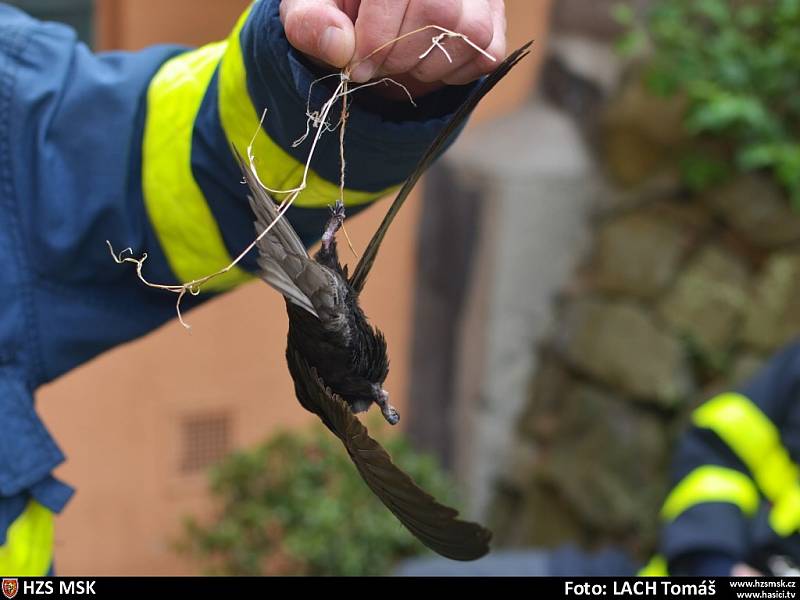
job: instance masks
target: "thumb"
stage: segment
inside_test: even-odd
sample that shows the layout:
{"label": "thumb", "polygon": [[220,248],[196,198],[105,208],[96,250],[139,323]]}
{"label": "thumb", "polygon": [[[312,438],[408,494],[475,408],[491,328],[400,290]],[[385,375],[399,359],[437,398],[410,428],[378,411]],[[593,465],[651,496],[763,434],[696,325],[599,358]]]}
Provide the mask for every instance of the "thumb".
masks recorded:
{"label": "thumb", "polygon": [[287,38],[292,46],[310,58],[340,69],[348,64],[353,56],[355,48],[355,34],[353,24],[349,18],[340,8],[335,0],[282,0],[280,8],[281,19]]}

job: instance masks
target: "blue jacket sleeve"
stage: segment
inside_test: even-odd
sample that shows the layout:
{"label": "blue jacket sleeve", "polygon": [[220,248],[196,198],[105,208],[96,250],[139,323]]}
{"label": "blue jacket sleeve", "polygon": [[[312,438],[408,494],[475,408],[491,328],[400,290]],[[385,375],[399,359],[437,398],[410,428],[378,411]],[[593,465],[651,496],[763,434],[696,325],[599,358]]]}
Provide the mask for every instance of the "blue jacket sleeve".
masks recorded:
{"label": "blue jacket sleeve", "polygon": [[[261,0],[240,19],[227,41],[176,57],[161,69],[149,87],[143,146],[144,201],[172,270],[180,281],[188,281],[220,268],[252,241],[251,218],[230,146],[244,156],[252,143],[261,181],[272,190],[288,190],[306,184],[288,217],[307,244],[317,239],[329,205],[339,194],[339,135],[325,135],[315,149],[310,172],[303,170],[317,129],[313,127],[303,143],[294,143],[308,130],[308,112],[317,112],[330,93],[329,78],[311,88],[316,76],[289,46],[280,24],[277,0]],[[346,204],[356,210],[376,200],[404,179],[467,90],[450,88],[425,100],[414,118],[394,119],[362,109],[357,102],[351,111],[345,141],[347,151]],[[240,282],[242,273],[233,272],[212,284],[223,289]],[[334,127],[340,115],[334,110],[326,125]],[[167,156],[159,150],[169,144],[175,151]],[[260,115],[265,114],[263,131],[259,127]],[[193,215],[187,228],[187,210]],[[191,172],[185,167],[191,161]]]}
{"label": "blue jacket sleeve", "polygon": [[[49,475],[64,457],[36,415],[32,396],[35,388],[112,347],[145,334],[175,316],[175,295],[143,286],[131,269],[115,266],[105,243],[108,239],[118,251],[129,248],[134,256],[148,255],[143,274],[153,282],[175,284],[217,271],[239,253],[254,237],[252,219],[230,146],[243,153],[257,130],[262,110],[268,110],[264,129],[253,141],[261,179],[273,187],[292,188],[300,183],[309,144],[292,144],[305,130],[308,91],[317,76],[288,45],[278,20],[278,0],[257,0],[239,22],[228,39],[194,50],[176,46],[157,46],[138,52],[91,53],[66,26],[41,23],[0,1],[0,421],[5,425],[0,441],[0,546],[6,529],[32,496],[52,511],[60,511],[71,491]],[[355,212],[401,181],[467,91],[456,87],[423,99],[417,111],[398,106],[376,113],[354,105],[347,134],[348,182],[344,197]],[[288,216],[308,244],[318,237],[328,204],[338,195],[335,135],[321,143],[304,192]],[[245,261],[244,268],[235,270],[206,290],[223,291],[246,280],[254,261]],[[325,92],[318,84],[311,105],[318,106]],[[186,297],[184,310],[208,297]]]}
{"label": "blue jacket sleeve", "polygon": [[[264,132],[255,136],[254,151],[261,180],[272,189],[290,189],[299,184],[316,130],[312,128],[303,143],[294,144],[307,130],[309,109],[317,112],[330,95],[337,78],[330,77],[314,83],[322,75],[313,71],[289,44],[280,23],[277,0],[264,0],[256,3],[232,33],[219,69],[212,78],[208,94],[216,99],[203,114],[204,121],[195,131],[197,146],[193,155],[193,168],[218,222],[224,223],[223,232],[227,248],[238,251],[252,241],[249,208],[244,206],[238,171],[227,148],[232,144],[244,157],[248,145],[259,128],[258,120],[265,109]],[[466,96],[471,86],[447,88],[419,100],[416,109],[407,103],[388,103],[379,113],[362,108],[360,93],[355,93],[345,140],[347,169],[345,199],[352,215],[402,182],[453,111]],[[321,139],[315,150],[307,188],[297,199],[289,217],[301,237],[309,244],[317,240],[327,215],[327,208],[339,194],[340,163],[338,133],[329,134]],[[329,124],[335,125],[339,118],[338,105],[329,118]]]}
{"label": "blue jacket sleeve", "polygon": [[[241,18],[228,39],[195,50],[165,45],[134,53],[92,54],[67,27],[36,22],[7,7],[5,14],[15,41],[6,53],[13,85],[2,88],[9,97],[8,120],[12,140],[10,195],[16,203],[19,269],[31,291],[30,363],[34,385],[47,381],[109,348],[139,336],[174,317],[175,295],[142,286],[131,269],[115,266],[105,243],[108,239],[117,251],[130,248],[135,256],[149,255],[142,272],[152,282],[171,284],[184,283],[226,267],[254,238],[252,219],[231,147],[244,154],[252,139],[261,180],[274,189],[292,189],[301,183],[310,143],[293,144],[305,131],[309,89],[317,76],[288,45],[278,18],[278,0],[257,0]],[[347,133],[347,186],[344,197],[354,213],[399,184],[470,88],[452,88],[422,99],[418,110],[396,107],[378,114],[353,103]],[[308,245],[318,238],[328,207],[339,194],[338,134],[322,139],[307,177],[307,186],[288,216]],[[205,292],[222,292],[248,280],[255,261],[249,256],[242,265],[204,287]],[[312,110],[325,98],[324,83],[313,87]],[[204,294],[185,303],[186,309],[208,297]],[[265,109],[267,115],[261,132],[258,120]]]}

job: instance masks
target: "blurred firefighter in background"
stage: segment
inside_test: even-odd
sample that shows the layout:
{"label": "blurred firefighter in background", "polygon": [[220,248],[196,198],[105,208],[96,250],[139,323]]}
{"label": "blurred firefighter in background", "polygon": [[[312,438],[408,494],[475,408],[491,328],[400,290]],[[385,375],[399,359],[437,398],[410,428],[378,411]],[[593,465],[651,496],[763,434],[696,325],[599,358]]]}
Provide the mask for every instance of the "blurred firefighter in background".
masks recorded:
{"label": "blurred firefighter in background", "polygon": [[[215,272],[230,263],[254,238],[253,218],[231,146],[244,156],[252,139],[261,181],[272,189],[289,190],[300,184],[311,141],[292,143],[306,128],[309,90],[313,80],[356,62],[351,76],[356,83],[389,75],[406,86],[418,105],[410,107],[404,92],[378,86],[354,97],[347,128],[348,173],[344,198],[351,215],[387,193],[405,178],[433,138],[473,87],[468,84],[494,68],[495,63],[458,40],[445,41],[451,61],[440,51],[421,59],[433,36],[421,33],[361,61],[375,49],[405,33],[433,24],[460,32],[498,59],[505,55],[505,21],[503,0],[404,0],[256,0],[238,22],[227,40],[194,50],[162,45],[135,52],[92,54],[67,26],[42,23],[0,2],[0,340],[0,575],[37,576],[53,571],[53,514],[62,511],[73,490],[50,474],[65,459],[33,409],[34,390],[109,348],[141,336],[175,316],[175,296],[145,287],[128,269],[114,269],[105,239],[119,249],[130,247],[133,256],[149,256],[144,271],[150,281],[178,285]],[[286,215],[306,245],[316,241],[339,193],[339,135],[331,135],[319,142],[306,188]],[[242,264],[206,285],[204,291],[222,293],[248,280],[257,265],[250,255]],[[323,85],[314,86],[311,106],[320,106],[332,92]],[[269,110],[262,131],[258,124],[263,110]],[[186,306],[195,306],[202,299],[189,298]]]}
{"label": "blurred firefighter in background", "polygon": [[659,553],[644,570],[643,575],[698,575],[711,576],[768,574],[779,575],[800,575],[796,567],[800,562],[800,472],[797,461],[800,451],[800,342],[776,354],[761,371],[738,391],[723,393],[702,404],[692,413],[690,429],[684,434],[675,457],[673,486],[662,508],[661,516],[664,521]]}
{"label": "blurred firefighter in background", "polygon": [[[691,415],[691,426],[682,436],[674,457],[673,485],[661,509],[662,529],[658,552],[637,574],[645,576],[687,575],[696,576],[749,576],[753,575],[800,576],[800,469],[796,463],[800,452],[800,341],[774,356],[741,390],[722,393],[699,406]],[[462,575],[630,576],[636,574],[637,564],[623,549],[612,546],[591,554],[575,545],[549,549],[499,551],[474,563],[462,564],[426,558],[409,561],[398,569],[401,575],[457,576]]]}

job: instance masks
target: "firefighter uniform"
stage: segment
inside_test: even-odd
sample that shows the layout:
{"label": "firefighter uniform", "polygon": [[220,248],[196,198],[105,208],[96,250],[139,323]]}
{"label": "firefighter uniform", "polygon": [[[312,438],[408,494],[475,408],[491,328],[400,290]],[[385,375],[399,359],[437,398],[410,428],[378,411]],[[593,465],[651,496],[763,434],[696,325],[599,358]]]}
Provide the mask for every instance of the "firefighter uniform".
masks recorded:
{"label": "firefighter uniform", "polygon": [[[130,270],[115,267],[105,240],[119,250],[130,247],[134,256],[149,255],[143,270],[149,281],[178,284],[217,271],[243,250],[254,237],[252,218],[231,146],[244,155],[266,108],[265,124],[252,142],[261,180],[272,189],[292,189],[301,182],[311,139],[297,146],[292,143],[306,130],[309,87],[319,76],[287,42],[278,16],[279,0],[259,0],[243,15],[227,39],[194,50],[176,46],[156,46],[137,52],[91,53],[67,26],[39,22],[0,2],[0,424],[0,575],[43,575],[52,562],[53,514],[62,510],[73,490],[50,474],[65,458],[34,411],[34,389],[112,347],[141,336],[175,316],[175,296],[143,286]],[[470,88],[451,87],[422,98],[416,111],[392,102],[383,110],[352,105],[346,138],[348,175],[345,199],[352,215],[402,181]],[[317,149],[305,190],[287,215],[306,244],[316,240],[339,189],[338,135],[329,135]],[[252,257],[203,289],[207,292],[222,293],[248,280],[256,262]],[[311,105],[319,107],[331,92],[316,84]],[[205,294],[186,300],[187,309],[210,296]]]}
{"label": "firefighter uniform", "polygon": [[643,574],[661,575],[670,574],[727,575],[735,563],[746,563],[769,573],[771,557],[784,557],[797,564],[800,560],[800,472],[797,463],[800,452],[800,342],[778,353],[742,390],[720,394],[701,405],[693,412],[690,430],[684,435],[676,456],[674,471],[674,485],[667,497],[661,512],[663,523],[660,552],[646,568]]}

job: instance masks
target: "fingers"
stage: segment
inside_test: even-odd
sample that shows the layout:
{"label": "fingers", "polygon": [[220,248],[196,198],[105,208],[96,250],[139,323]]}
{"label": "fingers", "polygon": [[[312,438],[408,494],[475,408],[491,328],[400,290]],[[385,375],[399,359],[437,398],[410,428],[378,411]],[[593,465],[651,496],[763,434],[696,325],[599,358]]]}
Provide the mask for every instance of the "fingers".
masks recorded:
{"label": "fingers", "polygon": [[333,0],[282,0],[280,7],[280,15],[287,38],[294,47],[311,58],[337,68],[342,68],[352,60],[355,49],[355,31],[351,19],[341,10],[342,4]]}
{"label": "fingers", "polygon": [[369,56],[372,52],[398,37],[432,25],[462,34],[479,47],[488,51],[499,60],[505,54],[505,14],[503,0],[361,0],[355,25],[356,47],[352,80],[362,82],[381,75],[408,75],[412,80],[426,84],[437,83],[467,83],[492,70],[497,65],[459,38],[444,38],[441,43],[448,55],[437,47],[423,59],[419,57],[428,50],[437,31],[431,30],[407,37]]}
{"label": "fingers", "polygon": [[407,8],[411,0],[361,0],[355,26],[356,45],[354,62],[356,65],[351,74],[353,80],[360,83],[367,81],[376,75],[392,49],[390,46],[370,56],[378,48],[397,37],[404,21]]}
{"label": "fingers", "polygon": [[488,54],[495,58],[496,62],[492,61],[485,56],[478,53],[474,60],[449,73],[441,79],[447,85],[464,85],[492,71],[506,55],[507,47],[506,36],[507,24],[503,0],[490,0],[490,7],[492,15],[493,31],[491,42],[484,48]]}
{"label": "fingers", "polygon": [[[411,75],[419,81],[426,82],[443,81],[452,73],[476,60],[479,55],[478,51],[462,40],[457,38],[445,38],[442,43],[448,55],[436,47],[425,59],[420,60],[410,71]],[[490,7],[487,0],[463,0],[461,13],[458,23],[448,29],[464,35],[473,43],[483,49],[489,46],[493,38],[494,28]],[[430,36],[425,37],[421,34],[422,41],[426,43],[426,49],[430,44]],[[437,33],[431,31],[431,36]]]}
{"label": "fingers", "polygon": [[[449,30],[454,30],[459,24],[462,18],[463,0],[426,0],[424,1],[412,1],[409,5],[400,33],[404,35],[429,25],[437,25]],[[408,73],[416,78],[416,74],[412,72],[421,62],[420,56],[431,46],[431,38],[440,32],[433,30],[429,30],[407,37],[395,45],[383,64],[382,72],[390,75]],[[437,70],[432,73],[440,72],[442,68],[446,68],[447,60],[441,50],[430,54],[424,61],[427,66],[429,58],[431,63]],[[462,50],[451,44],[448,51],[458,52]],[[437,81],[436,77],[430,81]]]}
{"label": "fingers", "polygon": [[465,84],[494,69],[497,64],[458,38],[445,38],[440,42],[446,53],[440,48],[434,48],[423,60],[419,57],[430,48],[432,39],[438,33],[434,30],[413,34],[395,43],[390,43],[399,37],[432,25],[465,35],[470,41],[499,60],[506,54],[506,24],[503,0],[282,0],[280,7],[281,17],[287,37],[293,46],[311,58],[337,68],[353,65],[351,77],[355,82],[365,82],[377,76],[401,76],[417,83],[413,87],[424,90],[426,86],[435,88],[443,84]]}

